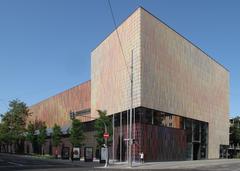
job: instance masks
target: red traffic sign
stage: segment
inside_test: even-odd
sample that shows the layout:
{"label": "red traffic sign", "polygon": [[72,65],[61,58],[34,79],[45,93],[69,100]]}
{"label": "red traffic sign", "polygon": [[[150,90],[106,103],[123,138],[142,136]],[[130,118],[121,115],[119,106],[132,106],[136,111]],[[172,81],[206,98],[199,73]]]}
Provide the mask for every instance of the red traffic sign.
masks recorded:
{"label": "red traffic sign", "polygon": [[104,133],[103,137],[105,138],[103,139],[108,139],[109,137],[109,133]]}

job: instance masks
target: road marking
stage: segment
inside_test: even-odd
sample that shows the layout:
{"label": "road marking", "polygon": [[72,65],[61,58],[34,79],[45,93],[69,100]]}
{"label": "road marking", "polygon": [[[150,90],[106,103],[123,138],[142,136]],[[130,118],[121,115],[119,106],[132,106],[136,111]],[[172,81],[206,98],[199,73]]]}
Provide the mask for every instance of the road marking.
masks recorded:
{"label": "road marking", "polygon": [[19,166],[23,166],[23,164],[11,162],[7,162],[10,164]]}

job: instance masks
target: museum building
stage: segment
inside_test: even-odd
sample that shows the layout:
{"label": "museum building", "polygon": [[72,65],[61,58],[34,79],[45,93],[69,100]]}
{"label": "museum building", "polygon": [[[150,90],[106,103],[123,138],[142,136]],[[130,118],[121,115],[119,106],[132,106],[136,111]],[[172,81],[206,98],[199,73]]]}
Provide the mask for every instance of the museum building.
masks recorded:
{"label": "museum building", "polygon": [[[98,116],[97,110],[105,110],[112,119],[114,124],[114,144],[110,148],[110,158],[126,161],[127,142],[129,131],[128,125],[130,120],[131,88],[131,72],[133,77],[132,93],[133,99],[133,128],[132,133],[134,140],[132,151],[133,159],[137,160],[140,152],[144,152],[146,161],[187,160],[208,159],[219,158],[220,147],[229,144],[229,71],[191,42],[178,33],[156,17],[141,7],[139,7],[103,41],[91,52],[91,80],[42,101],[30,107],[32,114],[28,121],[40,120],[46,122],[49,134],[55,123],[62,127],[63,136],[60,150],[64,147],[72,148],[69,139],[69,130],[71,123],[69,115],[71,111],[76,112],[76,117],[83,122],[86,135],[85,144],[94,148],[95,153],[96,148],[94,121]],[[45,144],[45,153],[52,154],[54,150],[50,138]],[[35,151],[30,145],[26,143],[27,152]]]}

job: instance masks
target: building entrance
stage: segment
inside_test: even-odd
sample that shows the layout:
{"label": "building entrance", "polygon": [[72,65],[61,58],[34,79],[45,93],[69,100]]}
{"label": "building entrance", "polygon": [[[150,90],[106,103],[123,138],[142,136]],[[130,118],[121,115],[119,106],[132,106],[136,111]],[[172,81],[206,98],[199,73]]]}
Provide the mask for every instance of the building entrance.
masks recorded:
{"label": "building entrance", "polygon": [[207,145],[208,133],[208,125],[207,123],[189,119],[186,119],[184,123],[184,127],[186,131],[187,135],[187,140],[188,144],[187,151],[187,159],[189,160],[193,160],[206,159],[207,157],[207,149],[208,143]]}

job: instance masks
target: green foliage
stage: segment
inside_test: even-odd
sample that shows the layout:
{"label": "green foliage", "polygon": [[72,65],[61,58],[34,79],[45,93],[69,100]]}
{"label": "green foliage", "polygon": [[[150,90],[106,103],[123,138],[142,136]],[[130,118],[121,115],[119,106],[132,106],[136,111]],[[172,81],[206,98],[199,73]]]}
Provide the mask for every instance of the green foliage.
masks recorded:
{"label": "green foliage", "polygon": [[43,151],[43,146],[45,143],[47,136],[47,131],[46,130],[47,128],[45,123],[43,123],[38,130],[39,130],[39,134],[37,135],[37,139],[38,145],[40,145],[42,152],[42,156],[44,152]]}
{"label": "green foliage", "polygon": [[70,141],[74,147],[75,146],[81,147],[83,145],[83,141],[85,138],[83,128],[83,126],[80,120],[74,119],[72,121],[72,127],[70,131]]}
{"label": "green foliage", "polygon": [[27,118],[31,115],[28,108],[26,104],[17,99],[16,99],[9,102],[9,108],[8,110],[2,117],[1,135],[1,141],[7,144],[15,144],[16,146],[16,152],[19,152],[20,148],[22,148],[22,142],[24,141],[25,137],[26,128]]}
{"label": "green foliage", "polygon": [[4,152],[7,152],[7,146],[10,142],[10,138],[9,129],[6,124],[2,122],[1,124],[0,122],[0,147],[4,147],[2,148],[6,151]]}
{"label": "green foliage", "polygon": [[57,145],[58,147],[61,141],[61,135],[62,135],[60,126],[56,124],[53,125],[55,126],[51,129],[53,129],[52,138],[53,146],[57,147]]}
{"label": "green foliage", "polygon": [[[37,145],[42,146],[45,142],[46,137],[47,139],[46,128],[45,122],[37,120],[33,121],[35,122],[30,122],[27,124],[26,135],[26,140],[30,141],[32,145],[33,150],[34,148],[34,146]],[[36,134],[37,132],[35,131],[38,131],[38,134]]]}
{"label": "green foliage", "polygon": [[110,119],[107,115],[107,112],[105,111],[97,110],[99,115],[99,117],[100,118],[96,119],[94,127],[95,127],[96,133],[95,135],[97,143],[97,146],[100,147],[104,144],[105,144],[105,138],[104,140],[103,135],[105,132],[105,128],[104,123],[106,124],[107,128],[107,132],[108,132],[110,136],[107,142],[107,143],[111,143],[112,141],[112,123]]}
{"label": "green foliage", "polygon": [[30,122],[29,123],[27,127],[27,134],[26,139],[32,143],[33,144],[35,140],[35,131],[36,131],[34,123]]}
{"label": "green foliage", "polygon": [[230,127],[230,143],[235,145],[240,144],[240,117],[236,117],[233,119],[233,123]]}
{"label": "green foliage", "polygon": [[0,123],[0,145],[8,144],[9,142],[10,137],[9,136],[9,129],[5,123]]}
{"label": "green foliage", "polygon": [[47,130],[46,132],[47,127],[46,127],[45,123],[40,127],[38,136],[37,137],[38,144],[41,146],[44,145],[47,137]]}

